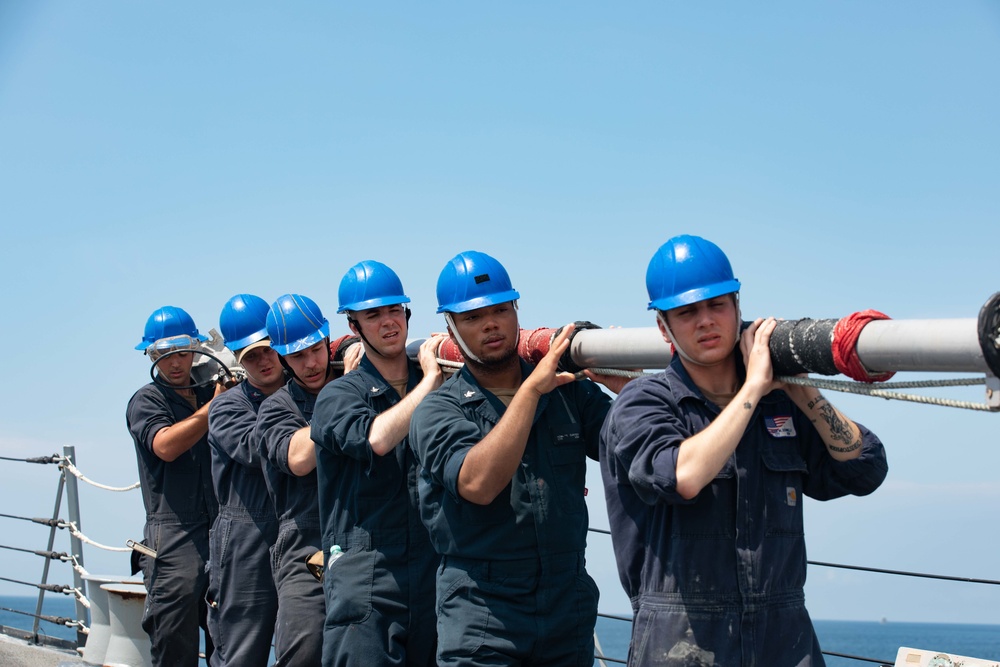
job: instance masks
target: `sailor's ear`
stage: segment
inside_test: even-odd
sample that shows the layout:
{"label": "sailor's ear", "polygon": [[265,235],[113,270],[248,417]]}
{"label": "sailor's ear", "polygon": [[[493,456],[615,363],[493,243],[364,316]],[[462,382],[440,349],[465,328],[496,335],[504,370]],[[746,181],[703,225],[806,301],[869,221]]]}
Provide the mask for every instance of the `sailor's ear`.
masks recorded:
{"label": "sailor's ear", "polygon": [[662,311],[657,311],[656,320],[658,328],[665,342],[671,345],[672,343],[665,320],[666,316],[666,313]]}

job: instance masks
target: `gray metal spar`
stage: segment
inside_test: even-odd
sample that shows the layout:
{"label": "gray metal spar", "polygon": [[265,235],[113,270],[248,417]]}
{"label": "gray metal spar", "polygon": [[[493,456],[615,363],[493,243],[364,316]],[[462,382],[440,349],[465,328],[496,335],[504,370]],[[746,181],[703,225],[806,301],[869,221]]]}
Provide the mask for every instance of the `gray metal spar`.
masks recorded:
{"label": "gray metal spar", "polygon": [[[976,318],[961,319],[915,320],[878,320],[868,323],[861,332],[857,345],[857,353],[862,363],[872,372],[907,371],[948,372],[990,372],[980,345]],[[671,360],[670,346],[664,341],[657,327],[582,330],[576,333],[571,342],[570,352],[573,360],[584,368],[665,368]]]}
{"label": "gray metal spar", "polygon": [[976,319],[881,320],[869,322],[861,331],[856,348],[859,358],[866,368],[873,372],[893,371],[962,372],[989,372],[979,340]]}
{"label": "gray metal spar", "polygon": [[[857,346],[858,355],[865,367],[874,372],[904,371],[953,372],[989,372],[979,343],[975,319],[942,319],[938,320],[882,320],[870,322],[861,332]],[[670,364],[671,350],[656,327],[593,329],[578,331],[571,341],[570,352],[572,360],[584,368],[661,369]],[[414,358],[422,338],[408,343],[408,353]]]}

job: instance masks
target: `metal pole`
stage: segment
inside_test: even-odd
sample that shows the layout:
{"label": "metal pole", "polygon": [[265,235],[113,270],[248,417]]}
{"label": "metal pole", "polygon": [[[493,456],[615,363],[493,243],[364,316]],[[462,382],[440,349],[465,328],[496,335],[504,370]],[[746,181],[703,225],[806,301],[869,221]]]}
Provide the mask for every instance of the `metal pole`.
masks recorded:
{"label": "metal pole", "polygon": [[625,368],[660,369],[668,366],[671,358],[670,346],[665,342],[657,327],[638,328],[594,329],[581,330],[574,335],[570,345],[570,353],[573,361],[585,368]]}
{"label": "metal pole", "polygon": [[988,371],[979,342],[976,319],[943,319],[939,320],[882,320],[872,321],[863,328],[859,336],[857,346],[858,357],[866,368],[874,372],[886,371],[979,372]]}
{"label": "metal pole", "polygon": [[[63,475],[66,481],[67,504],[70,520],[82,533],[77,477],[63,468]],[[84,565],[83,550],[83,542],[71,532],[71,552],[82,569]],[[87,608],[81,599],[76,598],[76,617],[85,621],[89,627],[90,621]],[[87,595],[86,585],[79,570],[73,567],[74,587]],[[75,452],[75,446],[64,446],[64,456],[71,464],[76,465]],[[87,637],[82,628],[77,627],[77,645],[84,646]]]}
{"label": "metal pole", "polygon": [[[34,621],[32,630],[34,643],[39,643],[39,639],[38,635],[44,597],[45,592],[44,588],[39,588]],[[60,510],[63,492],[65,485],[65,475],[60,475],[52,518],[53,520],[58,519]],[[48,581],[48,576],[51,560],[47,558],[44,561],[41,585],[44,586]],[[53,550],[56,528],[55,526],[51,526],[46,550],[50,552]]]}

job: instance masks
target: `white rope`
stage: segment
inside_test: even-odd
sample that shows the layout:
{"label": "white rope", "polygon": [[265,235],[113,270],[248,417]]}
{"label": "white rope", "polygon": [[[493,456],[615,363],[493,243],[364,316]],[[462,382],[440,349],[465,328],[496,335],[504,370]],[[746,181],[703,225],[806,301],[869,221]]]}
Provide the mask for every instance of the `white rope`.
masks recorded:
{"label": "white rope", "polygon": [[78,573],[82,577],[89,576],[90,573],[80,564],[76,556],[72,554],[69,558],[72,564],[74,571]]}
{"label": "white rope", "polygon": [[72,535],[84,542],[98,548],[114,552],[129,552],[133,550],[126,547],[112,547],[98,543],[92,540],[78,530],[75,524],[72,523],[64,524],[69,528]]}
{"label": "white rope", "polygon": [[92,608],[91,607],[91,603],[82,590],[78,588],[70,589],[77,600],[80,604],[88,609]]}
{"label": "white rope", "polygon": [[140,487],[139,481],[127,487],[113,487],[95,482],[83,475],[75,465],[64,459],[62,466],[80,480],[98,488],[109,491],[120,492],[130,491]]}
{"label": "white rope", "polygon": [[831,380],[810,377],[804,378],[782,376],[775,379],[782,382],[869,396],[956,408],[991,412],[999,410],[987,404],[888,391],[878,387],[899,388],[919,388],[957,386],[968,386],[985,384],[985,378],[972,378],[964,379],[882,383],[878,386],[866,383]]}

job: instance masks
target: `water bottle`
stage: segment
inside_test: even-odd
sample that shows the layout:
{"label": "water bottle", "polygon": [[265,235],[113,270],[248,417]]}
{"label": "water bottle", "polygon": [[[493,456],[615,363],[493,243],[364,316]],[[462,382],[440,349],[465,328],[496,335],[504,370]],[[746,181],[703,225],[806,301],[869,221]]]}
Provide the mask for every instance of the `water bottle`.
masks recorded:
{"label": "water bottle", "polygon": [[325,565],[326,568],[330,568],[335,562],[337,560],[344,555],[342,548],[338,545],[335,544],[330,547],[329,556]]}

